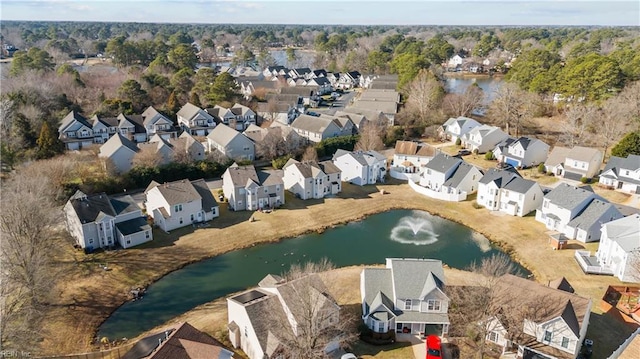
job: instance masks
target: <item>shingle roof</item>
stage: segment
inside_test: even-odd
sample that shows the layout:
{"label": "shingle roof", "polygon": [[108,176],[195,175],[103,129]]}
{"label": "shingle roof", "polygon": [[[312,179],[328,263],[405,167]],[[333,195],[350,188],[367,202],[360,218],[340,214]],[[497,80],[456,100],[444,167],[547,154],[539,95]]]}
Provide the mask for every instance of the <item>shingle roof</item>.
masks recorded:
{"label": "shingle roof", "polygon": [[620,247],[627,252],[640,249],[640,214],[636,213],[627,217],[622,218],[603,224],[605,225],[608,238],[612,241],[617,242]]}
{"label": "shingle roof", "polygon": [[100,147],[100,155],[104,157],[109,157],[119,149],[122,147],[124,147],[136,153],[140,150],[135,143],[123,136],[118,132],[117,132]]}
{"label": "shingle roof", "polygon": [[118,119],[115,117],[104,117],[96,115],[95,115],[91,118],[92,122],[92,126],[96,126],[98,122],[99,123],[102,123],[104,126],[109,127],[117,127],[118,125]]}
{"label": "shingle roof", "polygon": [[331,161],[323,161],[318,163],[319,166],[324,173],[327,174],[341,173],[341,170]]}
{"label": "shingle roof", "polygon": [[550,153],[545,163],[546,166],[553,167],[558,165],[564,163],[567,156],[572,150],[566,147],[555,146]]}
{"label": "shingle roof", "polygon": [[566,279],[564,276],[553,281],[550,281],[548,285],[551,288],[562,290],[569,293],[574,293],[575,291],[571,285]]}
{"label": "shingle roof", "polygon": [[572,209],[589,198],[594,197],[594,193],[585,188],[572,186],[566,183],[562,183],[545,195],[545,199],[549,199],[554,204],[561,208]]}
{"label": "shingle roof", "polygon": [[640,156],[638,155],[631,154],[621,163],[620,168],[626,169],[634,171],[640,169]]}
{"label": "shingle roof", "polygon": [[508,182],[504,187],[504,189],[518,193],[524,194],[528,191],[533,187],[537,185],[537,182],[531,180],[519,178],[515,178]]}
{"label": "shingle roof", "polygon": [[94,222],[102,213],[115,218],[117,214],[105,192],[92,195],[86,195],[81,191],[77,191],[69,200],[74,209],[77,216],[82,224]]}
{"label": "shingle roof", "polygon": [[186,103],[177,113],[178,116],[185,118],[189,120],[196,116],[196,114],[200,112],[202,109],[190,103]]}
{"label": "shingle roof", "polygon": [[341,127],[338,122],[337,124],[335,119],[331,119],[319,117],[311,116],[305,114],[301,114],[291,125],[291,127],[311,132],[318,133],[323,133],[332,122],[338,127]]}
{"label": "shingle roof", "polygon": [[147,125],[151,123],[151,121],[157,118],[160,118],[165,120],[169,122],[172,122],[169,118],[164,115],[156,110],[153,106],[149,106],[141,115],[143,119],[143,125]]}
{"label": "shingle roof", "polygon": [[59,127],[59,132],[63,132],[61,131],[75,120],[79,122],[85,126],[92,129],[92,125],[88,122],[86,118],[77,112],[76,111],[72,111],[68,114],[62,119],[61,124]]}
{"label": "shingle roof", "polygon": [[625,158],[613,156],[611,156],[607,162],[602,172],[604,173],[611,169],[615,172],[616,176],[617,175],[621,165],[624,163]]}
{"label": "shingle roof", "polygon": [[141,232],[151,230],[151,226],[147,222],[147,220],[143,217],[138,217],[133,219],[122,222],[116,223],[116,226],[121,233],[126,236],[132,234]]}
{"label": "shingle roof", "polygon": [[[186,203],[202,199],[199,193],[189,180],[184,179],[167,183],[159,184],[155,186],[170,206],[171,205]],[[147,188],[147,193],[152,189]]]}
{"label": "shingle roof", "polygon": [[[393,298],[392,274],[391,269],[387,268],[363,268],[364,288],[364,301],[366,306],[366,310],[369,310],[378,294],[378,292],[388,298]],[[393,305],[389,309],[393,310]]]}
{"label": "shingle roof", "polygon": [[256,183],[260,183],[254,166],[250,165],[246,166],[239,166],[235,164],[230,167],[227,170],[233,183],[234,187],[244,187],[247,183],[248,179]]}
{"label": "shingle roof", "polygon": [[433,159],[426,164],[426,168],[439,172],[443,173],[454,167],[459,166],[463,161],[459,158],[451,156],[441,152],[440,152],[434,156]]}
{"label": "shingle roof", "polygon": [[203,210],[209,212],[213,207],[219,207],[212,193],[204,179],[199,179],[190,182],[194,187],[200,196],[202,202],[202,206]]}
{"label": "shingle roof", "polygon": [[241,133],[230,127],[226,125],[221,123],[216,126],[206,137],[215,143],[225,147],[234,140],[237,136],[243,136]]}
{"label": "shingle roof", "polygon": [[[393,284],[395,291],[395,295],[396,299],[413,299],[420,298],[423,293],[427,293],[436,288],[443,290],[444,280],[444,273],[441,261],[432,259],[401,259],[391,258],[387,260],[392,271]],[[431,284],[431,288],[425,288],[429,281],[430,274],[433,274],[437,280]]]}
{"label": "shingle roof", "polygon": [[466,177],[474,168],[474,166],[469,164],[463,161],[456,169],[452,175],[443,183],[443,186],[457,188],[460,184]]}
{"label": "shingle roof", "polygon": [[593,158],[597,156],[601,161],[602,157],[602,152],[595,148],[584,147],[578,146],[574,146],[566,156],[568,158],[575,160],[586,162],[590,162]]}
{"label": "shingle roof", "polygon": [[258,170],[257,174],[259,181],[258,183],[264,186],[270,186],[274,185],[283,184],[283,170]]}
{"label": "shingle roof", "polygon": [[132,212],[140,210],[140,208],[131,195],[125,195],[124,196],[112,197],[109,199],[116,214],[123,214]]}
{"label": "shingle roof", "polygon": [[435,156],[436,152],[436,148],[429,145],[421,142],[407,141],[396,141],[395,148],[395,154],[400,155],[422,156],[427,157],[431,157]]}
{"label": "shingle roof", "polygon": [[610,218],[603,218],[602,216],[612,208],[617,215],[617,219],[623,215],[610,203],[598,199],[594,199],[575,217],[566,225],[574,228],[589,229],[595,224],[599,223],[601,224],[609,222]]}
{"label": "shingle roof", "polygon": [[495,182],[498,188],[502,188],[513,179],[520,176],[518,172],[514,168],[513,171],[509,170],[502,170],[491,168],[485,173],[479,181],[479,183],[486,184],[493,182]]}

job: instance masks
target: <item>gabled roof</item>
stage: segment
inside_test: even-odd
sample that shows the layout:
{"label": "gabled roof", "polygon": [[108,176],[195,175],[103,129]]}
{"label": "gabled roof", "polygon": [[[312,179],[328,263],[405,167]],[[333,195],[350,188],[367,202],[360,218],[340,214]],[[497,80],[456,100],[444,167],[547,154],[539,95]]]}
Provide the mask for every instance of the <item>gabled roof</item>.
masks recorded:
{"label": "gabled roof", "polygon": [[574,293],[575,291],[571,285],[566,279],[564,276],[553,281],[550,281],[548,285],[551,288],[562,290],[569,293]]}
{"label": "gabled roof", "polygon": [[89,128],[91,130],[92,126],[86,118],[74,110],[69,112],[69,114],[62,119],[61,124],[59,127],[58,131],[61,132],[67,127],[74,121],[76,121]]}
{"label": "gabled roof", "polygon": [[615,220],[604,224],[603,227],[606,227],[607,236],[612,241],[617,243],[626,253],[640,249],[640,214],[637,213],[632,215]]}
{"label": "gabled roof", "polygon": [[561,208],[572,209],[586,200],[595,196],[588,186],[582,187],[578,187],[572,186],[566,183],[562,183],[545,195],[545,199],[550,200],[554,204]]}
{"label": "gabled roof", "polygon": [[78,190],[69,200],[69,201],[73,207],[76,214],[82,224],[90,223],[96,221],[99,217],[102,218],[104,214],[115,218],[117,213],[105,192],[91,195],[87,195],[81,191]]}
{"label": "gabled roof", "polygon": [[153,187],[149,186],[145,192],[148,195],[152,188],[157,188],[160,193],[169,205],[173,205],[191,202],[202,199],[200,194],[189,180],[184,179],[182,180],[160,184],[152,182],[157,184]]}
{"label": "gabled roof", "polygon": [[323,133],[333,122],[339,129],[342,126],[334,119],[330,119],[321,117],[317,117],[303,114],[298,116],[291,125],[291,127],[311,132],[318,133]]}
{"label": "gabled roof", "polygon": [[421,142],[409,141],[402,141],[398,140],[400,141],[396,141],[395,148],[395,155],[407,155],[414,156],[431,157],[435,156],[436,152],[436,148],[429,145]]}
{"label": "gabled roof", "polygon": [[579,146],[574,146],[566,156],[567,158],[579,161],[588,162],[595,158],[602,159],[602,153],[599,149]]}
{"label": "gabled roof", "polygon": [[286,170],[291,167],[296,169],[300,174],[304,178],[315,178],[324,174],[321,170],[317,162],[315,161],[311,161],[299,162],[292,158],[288,160],[283,169]]}
{"label": "gabled roof", "polygon": [[571,149],[566,147],[555,146],[550,153],[546,161],[545,160],[545,165],[549,167],[554,167],[564,163],[567,156],[571,151]]}
{"label": "gabled roof", "polygon": [[258,184],[260,184],[263,186],[270,186],[274,185],[283,184],[283,170],[258,170],[257,175],[259,180]]}
{"label": "gabled roof", "polygon": [[517,177],[507,183],[504,187],[505,190],[514,191],[512,192],[524,194],[530,190],[533,187],[537,185],[537,182],[530,180]]}
{"label": "gabled roof", "polygon": [[208,212],[213,208],[218,206],[218,205],[212,193],[204,179],[192,180],[191,183],[195,189],[198,193],[201,199],[202,209]]}
{"label": "gabled roof", "polygon": [[246,138],[244,135],[232,128],[224,124],[218,124],[207,136],[208,139],[222,146],[222,147],[226,147],[230,143],[239,136]]}
{"label": "gabled roof", "polygon": [[479,181],[479,183],[486,184],[490,184],[488,183],[494,182],[498,188],[502,188],[508,183],[515,178],[520,177],[519,173],[515,169],[511,170],[502,170],[491,168],[485,173]]}
{"label": "gabled roof", "polygon": [[602,200],[597,199],[593,199],[577,216],[570,221],[567,225],[574,228],[588,229],[598,223],[603,224],[609,221],[611,218],[603,218],[602,216],[612,209],[617,217],[622,217],[622,214],[612,204]]}
{"label": "gabled roof", "polygon": [[129,220],[117,223],[115,225],[118,230],[122,235],[127,236],[135,233],[139,233],[145,231],[150,231],[151,227],[148,223],[145,217],[138,217]]}
{"label": "gabled roof", "polygon": [[107,127],[117,127],[118,125],[118,119],[115,117],[104,117],[96,115],[95,115],[91,118],[92,124],[93,128],[94,127],[99,123],[100,123]]}
{"label": "gabled roof", "polygon": [[252,114],[253,112],[253,110],[252,110],[248,107],[238,103],[235,103],[230,109],[230,110],[233,114],[238,115],[244,116],[251,112]]}
{"label": "gabled roof", "polygon": [[[430,290],[437,288],[443,290],[444,280],[444,273],[441,261],[432,259],[412,259],[386,258],[387,267],[391,269],[392,273],[393,286],[396,300],[401,299],[418,299],[425,290],[426,285],[430,284]],[[431,274],[436,277],[429,280]]]}
{"label": "gabled roof", "polygon": [[195,117],[202,109],[188,102],[177,112],[177,115],[186,119],[189,120]]}
{"label": "gabled roof", "polygon": [[318,163],[318,165],[323,172],[328,175],[331,174],[337,173],[341,173],[342,172],[333,162],[328,160],[329,161],[323,161]]}
{"label": "gabled roof", "polygon": [[621,157],[611,156],[607,162],[602,172],[603,174],[608,171],[612,169],[616,176],[617,176],[621,165],[624,163],[625,159]]}
{"label": "gabled roof", "polygon": [[640,169],[640,156],[638,155],[631,154],[620,164],[620,168],[633,171]]}
{"label": "gabled roof", "polygon": [[100,155],[103,157],[111,157],[118,149],[122,148],[126,148],[132,152],[136,153],[140,150],[135,143],[120,134],[120,132],[117,132],[100,147]]}
{"label": "gabled roof", "polygon": [[316,77],[311,79],[310,80],[309,78],[308,83],[315,83],[315,85],[321,86],[326,85],[330,85],[331,83],[331,82],[328,78],[324,77]]}
{"label": "gabled roof", "polygon": [[259,183],[259,181],[254,165],[242,166],[238,166],[235,162],[232,166],[227,169],[231,179],[234,187],[245,187],[248,180]]}
{"label": "gabled roof", "polygon": [[157,119],[162,119],[170,123],[172,123],[172,121],[168,118],[156,110],[153,106],[149,106],[142,114],[143,121],[143,125],[147,125],[153,122]]}
{"label": "gabled roof", "polygon": [[133,125],[135,133],[142,133],[146,132],[145,128],[143,124],[143,119],[141,115],[127,115],[120,113],[117,118],[119,121],[118,127],[129,127],[128,124]]}
{"label": "gabled roof", "polygon": [[[392,272],[390,268],[365,268],[362,275],[364,282],[363,294],[366,311],[373,305],[375,300],[379,293],[383,295],[387,298],[394,298],[393,289]],[[391,300],[391,310],[393,310],[393,300]]]}
{"label": "gabled roof", "polygon": [[116,215],[124,214],[132,212],[139,211],[140,208],[131,195],[125,195],[123,196],[113,197],[109,199],[114,210]]}
{"label": "gabled roof", "polygon": [[460,184],[466,177],[475,167],[465,162],[461,162],[454,172],[443,184],[443,186],[457,188]]}
{"label": "gabled roof", "polygon": [[280,276],[272,274],[268,274],[258,283],[259,287],[266,288],[273,288],[280,284],[284,282],[284,279]]}
{"label": "gabled roof", "polygon": [[463,162],[460,158],[454,157],[444,153],[440,152],[434,156],[433,159],[426,164],[426,168],[439,172],[444,173],[453,168],[459,166]]}

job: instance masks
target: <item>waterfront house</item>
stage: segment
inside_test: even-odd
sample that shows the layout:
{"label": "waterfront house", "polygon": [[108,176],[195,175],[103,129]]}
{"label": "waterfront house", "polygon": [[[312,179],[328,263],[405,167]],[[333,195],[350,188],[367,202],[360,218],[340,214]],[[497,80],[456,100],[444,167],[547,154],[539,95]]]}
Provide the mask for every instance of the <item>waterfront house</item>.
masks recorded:
{"label": "waterfront house", "polygon": [[634,214],[627,217],[617,219],[613,221],[603,224],[601,228],[602,233],[598,249],[596,253],[596,257],[600,266],[607,268],[619,279],[624,282],[629,282],[640,283],[640,268],[637,263],[640,263],[640,214]]}
{"label": "waterfront house", "polygon": [[335,195],[341,191],[341,170],[330,161],[317,162],[313,161],[305,162],[300,162],[293,159],[289,159],[283,168],[284,172],[284,185],[286,189],[293,193],[299,198],[304,200],[313,198],[316,199],[322,198],[328,195]]}
{"label": "waterfront house", "polygon": [[490,169],[481,177],[478,183],[477,198],[476,202],[480,205],[492,211],[500,210],[501,191],[508,183],[516,178],[521,178],[520,174],[515,169],[511,168],[506,170]]}
{"label": "waterfront house", "polygon": [[206,183],[203,179],[193,181],[183,180],[160,184],[154,181],[151,182],[145,191],[145,207],[148,215],[154,220],[154,224],[166,232],[196,223],[208,221],[219,216],[219,211],[217,203],[214,198]]}
{"label": "waterfront house", "polygon": [[435,155],[437,151],[434,147],[422,142],[410,141],[402,141],[398,140],[395,145],[395,149],[393,159],[393,169],[405,173],[419,173]]}
{"label": "waterfront house", "polygon": [[361,186],[378,182],[384,182],[386,174],[386,157],[375,151],[356,151],[352,152],[339,149],[335,153],[333,157],[333,162],[342,172],[342,181],[348,182]]}
{"label": "waterfront house", "polygon": [[459,138],[462,140],[462,137],[474,128],[482,125],[475,120],[470,118],[460,116],[456,118],[449,118],[438,130],[439,134],[441,138],[449,140],[456,143]]}
{"label": "waterfront house", "polygon": [[466,195],[477,191],[479,181],[483,174],[480,170],[456,157],[441,152],[436,154],[432,160],[427,163],[420,179],[420,185],[432,190],[432,191],[450,194],[463,195],[466,199]]}
{"label": "waterfront house", "polygon": [[364,268],[361,274],[360,284],[362,307],[362,318],[367,327],[377,333],[384,333],[391,332],[417,334],[426,332],[447,335],[450,321],[448,317],[449,299],[445,293],[445,280],[442,261],[431,259],[387,258],[385,268]]}
{"label": "waterfront house", "polygon": [[256,171],[255,167],[251,165],[245,166],[239,166],[235,163],[224,172],[222,177],[223,183],[223,192],[229,204],[229,208],[234,211],[267,209],[279,207],[285,203],[283,175],[281,170],[262,170]]}
{"label": "waterfront house", "polygon": [[543,191],[538,183],[534,181],[516,177],[506,183],[500,190],[500,211],[513,216],[523,217],[540,207],[544,197]]}

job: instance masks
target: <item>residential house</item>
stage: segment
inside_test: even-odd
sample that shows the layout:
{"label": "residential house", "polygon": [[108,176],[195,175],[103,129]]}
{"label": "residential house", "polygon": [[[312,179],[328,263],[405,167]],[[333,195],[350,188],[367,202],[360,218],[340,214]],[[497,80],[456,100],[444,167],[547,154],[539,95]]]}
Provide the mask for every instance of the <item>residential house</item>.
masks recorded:
{"label": "residential house", "polygon": [[500,210],[501,189],[508,183],[516,178],[521,178],[520,174],[514,169],[512,168],[507,170],[489,169],[480,179],[478,183],[477,197],[476,202],[480,205],[492,211]]}
{"label": "residential house", "polygon": [[136,143],[140,143],[145,142],[148,140],[147,130],[143,124],[143,117],[140,115],[125,115],[121,113],[117,118],[118,120],[118,130],[123,136]]}
{"label": "residential house", "polygon": [[[373,123],[383,125],[387,125],[392,126],[394,120],[385,115],[382,111],[363,108],[347,106],[342,111],[338,111],[334,114],[337,116],[342,116],[346,114],[352,119],[359,129],[364,126],[368,123]],[[363,123],[359,122],[351,116],[355,114],[360,115],[364,118],[365,122]]]}
{"label": "residential house", "polygon": [[339,121],[341,117],[342,118],[348,118],[354,125],[357,132],[359,132],[370,122],[365,115],[356,113],[350,113],[342,111],[337,111],[333,114]]}
{"label": "residential house", "polygon": [[139,340],[122,357],[122,359],[229,359],[233,358],[234,353],[223,346],[220,342],[189,324],[185,322],[168,327],[155,334],[147,336]]}
{"label": "residential house", "polygon": [[417,173],[421,172],[429,161],[437,154],[437,149],[423,142],[407,141],[396,141],[393,159],[393,167],[395,171],[399,171],[405,173]]}
{"label": "residential house", "polygon": [[288,73],[288,75],[295,79],[298,78],[302,78],[302,79],[306,78],[306,76],[312,72],[309,68],[294,68],[296,69],[291,69]]}
{"label": "residential house", "polygon": [[203,179],[193,181],[183,180],[160,184],[154,181],[151,182],[145,191],[145,207],[148,215],[153,218],[154,224],[166,232],[196,223],[209,221],[219,216],[219,210],[218,205],[206,183]]}
{"label": "residential house", "polygon": [[173,122],[168,118],[159,112],[154,108],[155,107],[150,106],[142,113],[143,124],[146,130],[147,136],[149,138],[156,134],[160,135],[162,137],[167,140],[171,138],[177,137],[177,132],[173,126]]}
{"label": "residential house", "polygon": [[545,169],[557,176],[574,180],[579,181],[583,178],[593,178],[599,173],[601,164],[603,159],[603,152],[597,149],[577,146],[570,149],[558,146],[556,146],[551,152],[545,164]]}
{"label": "residential house", "polygon": [[304,105],[312,107],[317,107],[319,103],[320,98],[318,94],[318,87],[310,85],[308,86],[303,86],[283,87],[279,89],[279,93],[283,95],[297,95],[301,97]]}
{"label": "residential house", "polygon": [[69,150],[79,150],[92,145],[94,142],[93,126],[85,117],[75,111],[71,111],[62,121],[58,129],[59,135],[59,139],[65,144],[65,148]]}
{"label": "residential house", "polygon": [[248,107],[240,104],[236,102],[229,110],[234,116],[232,121],[228,123],[229,126],[239,131],[242,131],[252,124],[255,125],[257,124],[257,120],[256,113]]}
{"label": "residential house", "polygon": [[638,265],[640,262],[640,214],[636,213],[627,217],[617,219],[613,221],[603,224],[601,229],[602,233],[596,256],[599,264],[603,267],[610,269],[617,278],[624,282],[629,282],[640,283],[640,269]]}
{"label": "residential house", "polygon": [[485,124],[473,128],[461,137],[461,145],[473,152],[484,153],[493,151],[496,145],[508,137],[509,136],[498,127],[486,125]]}
{"label": "residential house", "polygon": [[307,77],[311,79],[312,78],[321,78],[319,77],[325,78],[327,77],[327,73],[326,70],[322,69],[316,69],[318,70],[313,70]]}
{"label": "residential house", "polygon": [[103,193],[88,195],[78,190],[67,202],[63,209],[67,230],[74,239],[77,245],[89,252],[103,248],[114,248],[116,244],[125,249],[153,240],[152,231],[140,209],[131,196],[110,197]]}
{"label": "residential house", "polygon": [[255,158],[255,145],[251,140],[241,133],[230,127],[223,124],[220,124],[211,131],[207,137],[208,146],[210,152],[216,150],[231,159],[236,160],[249,160],[253,161]]}
{"label": "residential house", "polygon": [[601,175],[600,174],[599,182],[603,185],[629,193],[640,193],[640,156],[631,154],[624,158],[611,156]]}
{"label": "residential house", "polygon": [[102,144],[106,142],[110,137],[118,131],[118,119],[115,117],[106,117],[95,115],[90,119],[92,125],[93,135],[94,136],[93,141],[95,143]]}
{"label": "residential house", "polygon": [[460,137],[461,141],[464,135],[470,132],[473,128],[481,126],[476,120],[461,116],[456,118],[449,118],[438,130],[439,134],[441,138],[450,140],[456,142]]}
{"label": "residential house", "polygon": [[365,324],[373,331],[377,333],[386,333],[390,331],[415,334],[433,332],[443,335],[447,335],[450,322],[448,317],[449,299],[445,293],[445,280],[442,261],[433,259],[387,258],[385,268],[364,268],[361,274],[360,286],[362,305],[362,318]]}
{"label": "residential house", "polygon": [[139,148],[141,152],[155,153],[157,162],[157,165],[165,165],[169,163],[173,162],[176,156],[176,150],[171,142],[157,134],[156,134],[146,143],[142,143],[138,144],[138,148]]}
{"label": "residential house", "polygon": [[227,169],[223,175],[223,191],[224,195],[228,201],[230,209],[235,211],[264,209],[279,207],[285,203],[283,175],[281,171],[256,170],[253,166],[239,166],[235,163]]}
{"label": "residential house", "polygon": [[575,187],[565,183],[562,183],[545,195],[542,205],[536,212],[536,220],[545,224],[547,229],[557,231],[561,233],[570,239],[575,239],[584,242],[590,242],[600,240],[600,225],[622,217],[621,213],[604,199],[595,195],[589,186]]}
{"label": "residential house", "polygon": [[260,158],[269,157],[274,155],[279,156],[283,156],[299,149],[307,141],[290,127],[283,125],[275,121],[270,127],[263,128],[253,125],[249,126],[242,134],[251,140],[255,143],[256,158]]}
{"label": "residential house", "polygon": [[288,125],[293,122],[298,115],[298,112],[296,108],[290,104],[283,102],[261,102],[256,104],[256,108],[257,114],[263,121],[276,121],[286,125]]}
{"label": "residential house", "polygon": [[460,54],[456,54],[448,60],[447,65],[447,70],[450,71],[454,71],[458,69],[461,69],[461,67],[464,62],[464,58]]}
{"label": "residential house", "polygon": [[185,131],[176,139],[172,140],[177,153],[181,151],[186,151],[187,157],[193,161],[200,161],[205,159],[205,155],[206,149],[204,145],[193,137],[189,132]]}
{"label": "residential house", "polygon": [[338,117],[321,114],[320,117],[324,117],[328,119],[334,119],[340,125],[341,131],[341,136],[349,136],[354,135],[358,133],[358,129],[354,122],[353,122],[349,116],[342,116]]}
{"label": "residential house", "polygon": [[477,191],[479,179],[483,176],[481,171],[475,167],[461,160],[460,158],[451,156],[441,152],[435,155],[432,160],[427,163],[420,179],[420,185],[421,185],[436,192],[440,192],[452,194],[460,194],[464,193],[469,194]]}
{"label": "residential house", "polygon": [[357,109],[362,109],[370,111],[378,111],[383,113],[389,120],[389,124],[393,125],[395,117],[398,111],[398,105],[400,102],[400,96],[398,92],[394,90],[382,90],[368,89],[363,92],[357,101],[349,105],[349,107]]}
{"label": "residential house", "polygon": [[[313,274],[297,279],[286,281],[279,276],[270,274],[260,281],[258,287],[233,296],[227,299],[229,339],[233,347],[240,349],[251,359],[280,358],[284,357],[285,346],[287,341],[303,334],[301,328],[312,331],[309,335],[319,338],[315,331],[327,332],[335,329],[334,326],[340,321],[340,308],[329,294],[328,289],[317,274]],[[336,331],[335,339],[322,344],[326,354],[340,347],[340,333]],[[306,313],[312,313],[309,317]],[[312,298],[307,300],[301,298]]]}
{"label": "residential house", "polygon": [[543,191],[538,183],[534,181],[516,177],[506,183],[500,190],[500,211],[513,216],[523,217],[540,207],[544,197]]}
{"label": "residential house", "polygon": [[202,109],[190,103],[186,103],[177,113],[178,124],[184,131],[188,131],[191,135],[200,136],[206,136],[216,125],[212,116]]}
{"label": "residential house", "polygon": [[487,341],[501,347],[503,354],[512,353],[517,358],[541,358],[572,359],[577,357],[586,336],[590,318],[592,304],[592,300],[560,289],[555,289],[518,276],[507,274],[499,278],[496,282],[492,299],[491,307],[497,309],[497,313],[481,324],[486,325],[487,335]]}
{"label": "residential house", "polygon": [[494,150],[494,155],[498,161],[512,165],[518,168],[527,168],[535,166],[546,161],[549,153],[549,145],[537,139],[525,137],[521,137],[505,146],[498,152]]}
{"label": "residential house", "polygon": [[307,80],[305,86],[316,86],[318,89],[318,95],[322,95],[326,94],[331,93],[333,89],[332,86],[331,81],[325,77],[318,77]]}
{"label": "residential house", "polygon": [[317,162],[313,161],[307,162],[300,162],[293,159],[289,159],[283,168],[285,174],[283,179],[285,188],[296,195],[296,197],[304,200],[309,199],[318,199],[323,198],[328,195],[335,195],[341,191],[341,170],[330,161]]}
{"label": "residential house", "polygon": [[106,164],[107,168],[121,174],[129,171],[133,165],[133,158],[140,150],[136,144],[118,132],[109,139],[109,140],[100,147],[98,156],[107,160]]}
{"label": "residential house", "polygon": [[340,74],[335,87],[342,89],[349,89],[354,88],[358,86],[361,74],[357,71],[353,71],[349,72],[345,72]]}
{"label": "residential house", "polygon": [[291,125],[292,128],[301,136],[312,142],[317,143],[328,138],[337,137],[342,135],[342,125],[334,118],[318,117],[302,114],[295,119]]}
{"label": "residential house", "polygon": [[262,98],[265,94],[277,92],[278,88],[280,85],[278,81],[266,80],[244,80],[240,82],[240,92],[243,96],[247,100],[254,98]]}
{"label": "residential house", "polygon": [[348,182],[361,186],[378,182],[385,182],[387,163],[386,157],[379,153],[374,151],[357,151],[351,152],[339,149],[333,156],[333,162],[342,172],[342,181]]}
{"label": "residential house", "polygon": [[263,71],[263,76],[268,77],[276,77],[280,75],[283,75],[289,72],[289,71],[286,67],[282,66],[267,66]]}

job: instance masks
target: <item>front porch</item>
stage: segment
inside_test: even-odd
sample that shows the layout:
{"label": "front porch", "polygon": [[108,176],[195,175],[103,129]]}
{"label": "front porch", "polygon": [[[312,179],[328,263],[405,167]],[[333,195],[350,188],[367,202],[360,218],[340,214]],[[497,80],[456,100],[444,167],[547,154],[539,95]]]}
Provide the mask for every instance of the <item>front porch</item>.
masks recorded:
{"label": "front porch", "polygon": [[402,335],[425,337],[428,335],[433,334],[440,336],[445,336],[448,332],[449,324],[444,323],[442,324],[413,323],[408,323],[396,322],[396,336],[398,339]]}

